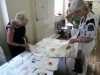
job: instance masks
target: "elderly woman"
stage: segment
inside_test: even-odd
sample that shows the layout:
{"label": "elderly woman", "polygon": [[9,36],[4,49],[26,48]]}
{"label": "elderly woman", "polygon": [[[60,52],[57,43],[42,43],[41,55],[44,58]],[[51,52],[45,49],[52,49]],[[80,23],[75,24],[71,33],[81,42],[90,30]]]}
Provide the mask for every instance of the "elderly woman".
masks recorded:
{"label": "elderly woman", "polygon": [[7,37],[7,41],[11,54],[12,57],[14,57],[23,52],[23,50],[24,52],[27,46],[26,41],[25,31],[26,33],[25,27],[28,21],[28,20],[25,14],[21,12],[19,13],[17,13],[15,17],[15,19],[8,23],[7,27],[6,25]]}
{"label": "elderly woman", "polygon": [[71,39],[70,42],[70,43],[75,44],[73,43],[78,43],[78,50],[84,55],[85,61],[85,65],[83,67],[84,71],[82,71],[82,67],[80,67],[81,65],[76,66],[78,65],[75,66],[78,68],[74,70],[79,73],[83,73],[83,75],[86,75],[87,70],[87,66],[89,62],[89,58],[91,54],[92,50],[95,46],[96,32],[98,24],[98,19],[96,15],[90,11],[90,10],[89,6],[85,4],[84,0],[73,0],[73,1],[70,7],[70,12],[68,16],[72,16],[72,15],[81,17],[80,23],[79,30],[76,37]]}

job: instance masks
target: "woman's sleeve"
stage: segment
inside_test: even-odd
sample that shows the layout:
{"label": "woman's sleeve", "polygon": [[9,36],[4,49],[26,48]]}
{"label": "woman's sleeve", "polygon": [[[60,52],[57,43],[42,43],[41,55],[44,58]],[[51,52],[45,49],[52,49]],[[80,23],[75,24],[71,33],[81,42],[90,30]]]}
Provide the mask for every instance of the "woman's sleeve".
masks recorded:
{"label": "woman's sleeve", "polygon": [[7,25],[6,27],[7,37],[7,41],[10,45],[13,41],[14,29],[11,25]]}
{"label": "woman's sleeve", "polygon": [[8,29],[14,30],[14,27],[12,25],[8,24],[6,27],[6,31],[8,31]]}
{"label": "woman's sleeve", "polygon": [[89,23],[87,29],[87,34],[86,32],[87,37],[89,37],[93,39],[96,38],[96,34],[95,25],[93,23]]}

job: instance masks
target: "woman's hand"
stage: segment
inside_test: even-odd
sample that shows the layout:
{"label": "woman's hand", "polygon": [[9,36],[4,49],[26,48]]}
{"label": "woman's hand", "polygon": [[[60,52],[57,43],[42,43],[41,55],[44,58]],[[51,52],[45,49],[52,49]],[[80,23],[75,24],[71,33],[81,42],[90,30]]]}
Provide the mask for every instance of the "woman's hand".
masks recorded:
{"label": "woman's hand", "polygon": [[26,44],[25,45],[26,50],[29,50],[29,46],[30,45]]}
{"label": "woman's hand", "polygon": [[20,44],[19,46],[26,48],[29,48],[28,44]]}
{"label": "woman's hand", "polygon": [[88,43],[92,40],[94,40],[92,38],[84,37],[77,37],[79,38],[71,39],[69,43],[73,44],[74,43],[78,42],[79,43]]}
{"label": "woman's hand", "polygon": [[80,43],[86,43],[86,38],[82,37],[77,37],[79,38],[71,39],[70,42],[72,44],[77,42]]}
{"label": "woman's hand", "polygon": [[78,41],[76,40],[78,39],[71,39],[70,42],[72,44]]}
{"label": "woman's hand", "polygon": [[78,37],[78,42],[81,43],[89,43],[92,39],[88,37]]}
{"label": "woman's hand", "polygon": [[29,51],[29,45],[27,44],[21,44],[20,47],[24,47],[25,49],[25,50]]}

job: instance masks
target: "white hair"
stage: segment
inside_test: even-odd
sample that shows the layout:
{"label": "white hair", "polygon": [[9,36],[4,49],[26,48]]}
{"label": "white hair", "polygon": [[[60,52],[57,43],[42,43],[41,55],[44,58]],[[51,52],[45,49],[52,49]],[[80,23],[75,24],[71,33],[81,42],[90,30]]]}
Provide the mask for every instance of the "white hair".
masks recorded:
{"label": "white hair", "polygon": [[18,12],[17,14],[16,12],[15,20],[18,20],[23,21],[28,19],[25,13],[26,12]]}
{"label": "white hair", "polygon": [[74,12],[79,10],[83,8],[85,5],[84,0],[72,0],[71,4],[69,8],[69,14],[74,13]]}

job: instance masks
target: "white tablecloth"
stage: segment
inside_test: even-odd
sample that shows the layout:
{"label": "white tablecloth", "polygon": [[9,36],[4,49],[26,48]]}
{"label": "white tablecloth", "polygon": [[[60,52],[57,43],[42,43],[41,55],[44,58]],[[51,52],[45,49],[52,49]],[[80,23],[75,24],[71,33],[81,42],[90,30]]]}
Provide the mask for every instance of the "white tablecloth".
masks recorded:
{"label": "white tablecloth", "polygon": [[[10,61],[6,63],[0,67],[0,75],[38,75],[35,73],[37,73],[41,70],[37,68],[39,68],[38,64],[39,66],[40,62],[41,59],[35,59],[34,55],[31,55],[33,54],[29,52],[25,52],[17,56]],[[53,66],[49,67],[51,66],[46,66],[49,68],[44,71],[49,75],[53,75],[53,71],[55,70],[50,70],[54,67]],[[55,60],[53,60],[54,62],[55,65]]]}

